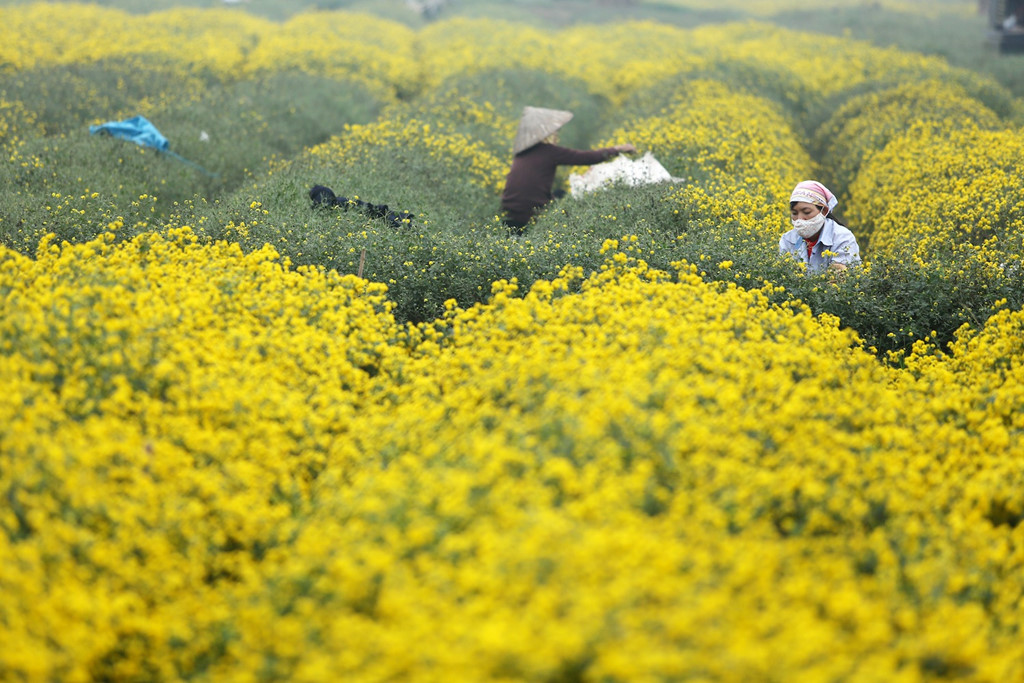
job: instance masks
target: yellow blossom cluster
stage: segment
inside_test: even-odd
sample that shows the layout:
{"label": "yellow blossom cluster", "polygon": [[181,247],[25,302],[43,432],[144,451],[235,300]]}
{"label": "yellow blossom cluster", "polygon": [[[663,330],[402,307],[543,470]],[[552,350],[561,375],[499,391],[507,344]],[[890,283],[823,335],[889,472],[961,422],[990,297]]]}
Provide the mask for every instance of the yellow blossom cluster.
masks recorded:
{"label": "yellow blossom cluster", "polygon": [[940,81],[923,80],[905,84],[847,99],[815,133],[823,157],[829,160],[829,171],[845,194],[867,157],[882,150],[891,140],[904,134],[909,125],[929,122],[948,131],[960,126],[976,126],[983,129],[994,130],[1006,127],[998,116],[976,98],[969,96],[961,86]]}
{"label": "yellow blossom cluster", "polygon": [[36,123],[37,116],[27,109],[19,102],[9,102],[0,98],[0,150],[7,152],[13,152],[26,137],[35,137],[40,135],[42,131]]}
{"label": "yellow blossom cluster", "polygon": [[[901,51],[894,48],[882,49],[867,43],[844,38],[815,35],[813,40],[801,40],[799,31],[774,25],[751,22],[744,24],[707,25],[690,31],[690,50],[728,57],[775,68],[790,75],[790,87],[802,88],[822,97],[855,87],[867,81],[897,79],[912,74],[916,78],[941,74],[951,74],[957,71],[939,58]],[[831,57],[838,52],[844,56],[840,61]]]}
{"label": "yellow blossom cluster", "polygon": [[[881,8],[923,17],[942,16],[970,17],[976,14],[976,8],[970,3],[953,0],[872,0],[852,3],[848,0],[826,0],[815,4],[815,9],[826,10],[830,8],[837,9],[848,9],[852,6],[863,7],[866,11],[877,10]],[[768,16],[796,11],[806,10],[807,4],[798,0],[666,0],[664,4],[695,9],[720,11],[724,10],[739,11],[753,15]]]}
{"label": "yellow blossom cluster", "polygon": [[679,73],[691,73],[705,67],[706,57],[692,47],[690,31],[651,22],[627,22],[608,26],[581,26],[563,30],[556,43],[560,50],[557,63],[559,71],[586,81],[594,92],[606,97],[613,102],[620,102],[638,90]]}
{"label": "yellow blossom cluster", "polygon": [[388,22],[369,15],[354,13],[323,13],[314,12],[300,14],[264,33],[248,54],[241,76],[256,78],[263,74],[293,69],[329,76],[352,79],[400,94],[408,94],[415,91],[421,79],[422,66],[415,53],[415,35],[411,29],[396,22]]}
{"label": "yellow blossom cluster", "polygon": [[290,272],[270,247],[244,256],[236,244],[199,245],[186,227],[162,237],[152,234],[114,247],[112,232],[77,247],[43,242],[34,261],[5,249],[0,256],[0,292],[5,306],[0,335],[0,375],[7,390],[1,403],[3,452],[0,479],[6,502],[0,517],[0,580],[3,677],[65,680],[171,678],[196,669],[233,628],[224,610],[231,596],[217,585],[233,583],[249,571],[230,557],[243,546],[261,553],[290,533],[280,523],[290,518],[325,462],[351,458],[348,419],[360,409],[360,394],[388,353],[395,330],[381,286],[320,271]]}
{"label": "yellow blossom cluster", "polygon": [[[977,433],[986,435],[994,449],[1004,449],[1011,436],[1024,426],[1019,409],[1023,399],[1021,377],[1023,352],[1021,331],[1024,315],[1020,310],[1003,309],[997,312],[978,331],[965,326],[950,347],[948,356],[937,356],[926,342],[919,342],[907,364],[913,375],[942,390],[946,404],[942,408],[955,416],[962,426]],[[1007,515],[1021,517],[1024,513],[1020,499],[1011,492],[1020,483],[1012,476],[999,483]]]}
{"label": "yellow blossom cluster", "polygon": [[[629,22],[608,26],[579,26],[555,32],[502,21],[458,18],[437,22],[417,31],[399,23],[357,13],[303,12],[280,24],[225,10],[179,9],[139,16],[89,5],[65,4],[58,11],[43,2],[0,8],[0,18],[9,37],[0,48],[0,65],[20,70],[51,65],[113,61],[174,65],[186,73],[204,73],[228,81],[292,68],[333,77],[355,78],[404,96],[437,86],[448,77],[474,71],[511,68],[538,69],[585,80],[595,92],[618,102],[651,83],[681,73],[699,71],[718,61],[740,62],[789,75],[789,86],[826,94],[857,85],[866,79],[935,76],[957,72],[939,59],[882,49],[842,38],[819,37],[811,44],[801,44],[796,31],[756,22],[686,29],[648,22]],[[844,60],[832,60],[826,56],[841,47]]]}
{"label": "yellow blossom cluster", "polygon": [[323,159],[326,163],[347,166],[360,162],[369,162],[371,169],[363,168],[363,173],[372,173],[372,161],[376,158],[385,158],[391,163],[422,156],[435,162],[444,170],[444,175],[436,178],[422,177],[422,182],[453,182],[460,177],[475,185],[498,192],[502,185],[508,162],[490,153],[482,142],[456,132],[447,132],[445,125],[412,118],[386,118],[368,125],[346,125],[343,133],[330,141],[309,150],[310,157]]}
{"label": "yellow blossom cluster", "polygon": [[481,19],[454,18],[432,24],[417,32],[417,41],[422,50],[422,74],[427,86],[436,86],[451,76],[464,75],[468,72],[498,69],[523,69],[558,70],[558,48],[551,32],[510,22]]}
{"label": "yellow blossom cluster", "polygon": [[0,20],[5,26],[6,39],[0,47],[0,63],[8,70],[24,70],[49,66],[98,63],[121,64],[129,69],[174,68],[184,77],[198,75],[228,82],[292,69],[327,76],[359,81],[380,93],[408,92],[418,80],[419,68],[413,54],[412,31],[398,22],[389,23],[368,15],[303,13],[280,25],[248,14],[221,10],[176,9],[139,16],[91,5],[67,3],[55,8],[44,3],[0,8]]}
{"label": "yellow blossom cluster", "polygon": [[1024,153],[1024,137],[1016,130],[987,131],[962,123],[931,125],[924,123],[913,127],[870,158],[850,188],[856,199],[850,211],[851,219],[869,229],[873,249],[883,254],[912,256],[928,260],[946,258],[952,253],[972,254],[994,265],[1019,268],[1023,254],[1024,216],[1019,178],[1019,161]]}
{"label": "yellow blossom cluster", "polygon": [[215,11],[181,9],[138,16],[93,5],[66,3],[57,8],[42,2],[0,8],[0,20],[5,26],[6,37],[0,48],[0,62],[10,68],[21,70],[58,64],[81,64],[107,60],[137,60],[143,63],[175,64],[185,71],[201,71],[226,76],[234,72],[243,63],[246,52],[275,25],[264,20],[223,10]]}
{"label": "yellow blossom cluster", "polygon": [[493,103],[485,99],[478,99],[452,92],[440,94],[429,93],[411,102],[394,105],[380,114],[382,120],[399,120],[412,118],[440,123],[438,127],[450,134],[458,134],[484,144],[486,150],[505,163],[512,153],[512,144],[518,125],[517,119],[522,106],[506,101]]}
{"label": "yellow blossom cluster", "polygon": [[[970,672],[976,680],[1011,680],[1024,674],[1024,657],[1013,646],[1020,628],[1024,547],[1021,537],[1019,425],[1014,413],[978,402],[964,424],[934,366],[895,372],[879,364],[837,320],[767,303],[767,292],[708,286],[688,265],[673,274],[648,269],[629,236],[606,244],[606,266],[590,278],[572,267],[519,298],[515,282],[495,282],[491,301],[402,332],[390,320],[380,287],[315,271],[289,272],[269,248],[246,256],[227,243],[200,248],[185,229],[114,246],[109,235],[80,246],[43,244],[35,261],[5,251],[0,262],[0,290],[5,296],[2,488],[9,504],[0,518],[2,670],[27,679],[272,677],[295,680],[417,678],[479,680],[552,678],[572,669],[589,679],[927,678],[944,671]],[[974,371],[970,341],[942,373]],[[1000,358],[1019,366],[1020,344],[1000,348]]]}

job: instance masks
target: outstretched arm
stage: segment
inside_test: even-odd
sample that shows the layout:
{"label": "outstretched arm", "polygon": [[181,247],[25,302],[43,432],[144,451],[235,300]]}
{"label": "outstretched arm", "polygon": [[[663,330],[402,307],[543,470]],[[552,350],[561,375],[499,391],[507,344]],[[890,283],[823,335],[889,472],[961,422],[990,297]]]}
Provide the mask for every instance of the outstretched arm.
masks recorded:
{"label": "outstretched arm", "polygon": [[578,150],[556,146],[554,153],[555,163],[561,165],[584,166],[600,163],[620,154],[625,153],[636,152],[635,148],[631,143],[617,146],[592,150]]}

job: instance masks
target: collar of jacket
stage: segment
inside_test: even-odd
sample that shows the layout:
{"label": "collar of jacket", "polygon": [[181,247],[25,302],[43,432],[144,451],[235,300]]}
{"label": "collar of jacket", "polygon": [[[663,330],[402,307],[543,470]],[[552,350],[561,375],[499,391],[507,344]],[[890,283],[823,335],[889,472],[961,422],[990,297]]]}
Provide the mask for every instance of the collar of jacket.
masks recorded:
{"label": "collar of jacket", "polygon": [[[818,238],[814,244],[821,243],[823,246],[830,247],[835,243],[835,222],[832,218],[827,218],[819,234]],[[798,239],[806,245],[808,240],[798,236]]]}

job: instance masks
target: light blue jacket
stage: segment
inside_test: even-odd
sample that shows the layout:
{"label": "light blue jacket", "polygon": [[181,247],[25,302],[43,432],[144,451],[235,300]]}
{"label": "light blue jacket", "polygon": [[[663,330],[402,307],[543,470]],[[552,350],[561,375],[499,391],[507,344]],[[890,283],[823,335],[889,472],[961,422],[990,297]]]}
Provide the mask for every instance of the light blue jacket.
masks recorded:
{"label": "light blue jacket", "polygon": [[[780,253],[792,255],[806,264],[808,272],[822,272],[833,262],[849,266],[860,263],[859,247],[852,232],[830,218],[827,218],[821,232],[818,242],[814,247],[809,260],[805,241],[794,228],[782,235],[779,245]],[[826,250],[831,255],[825,255]]]}

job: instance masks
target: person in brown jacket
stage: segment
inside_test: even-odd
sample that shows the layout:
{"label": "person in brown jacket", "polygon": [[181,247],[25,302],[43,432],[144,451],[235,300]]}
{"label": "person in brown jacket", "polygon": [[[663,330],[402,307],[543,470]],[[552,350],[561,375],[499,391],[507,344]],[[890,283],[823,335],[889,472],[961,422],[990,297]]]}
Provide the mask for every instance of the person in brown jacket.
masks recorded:
{"label": "person in brown jacket", "polygon": [[576,150],[557,145],[557,131],[573,117],[572,112],[526,106],[523,111],[513,149],[514,157],[501,198],[501,207],[505,214],[504,222],[515,233],[522,234],[526,225],[541,208],[553,199],[552,190],[557,167],[561,165],[578,166],[587,166],[603,162],[619,154],[636,152],[632,143],[594,150]]}

